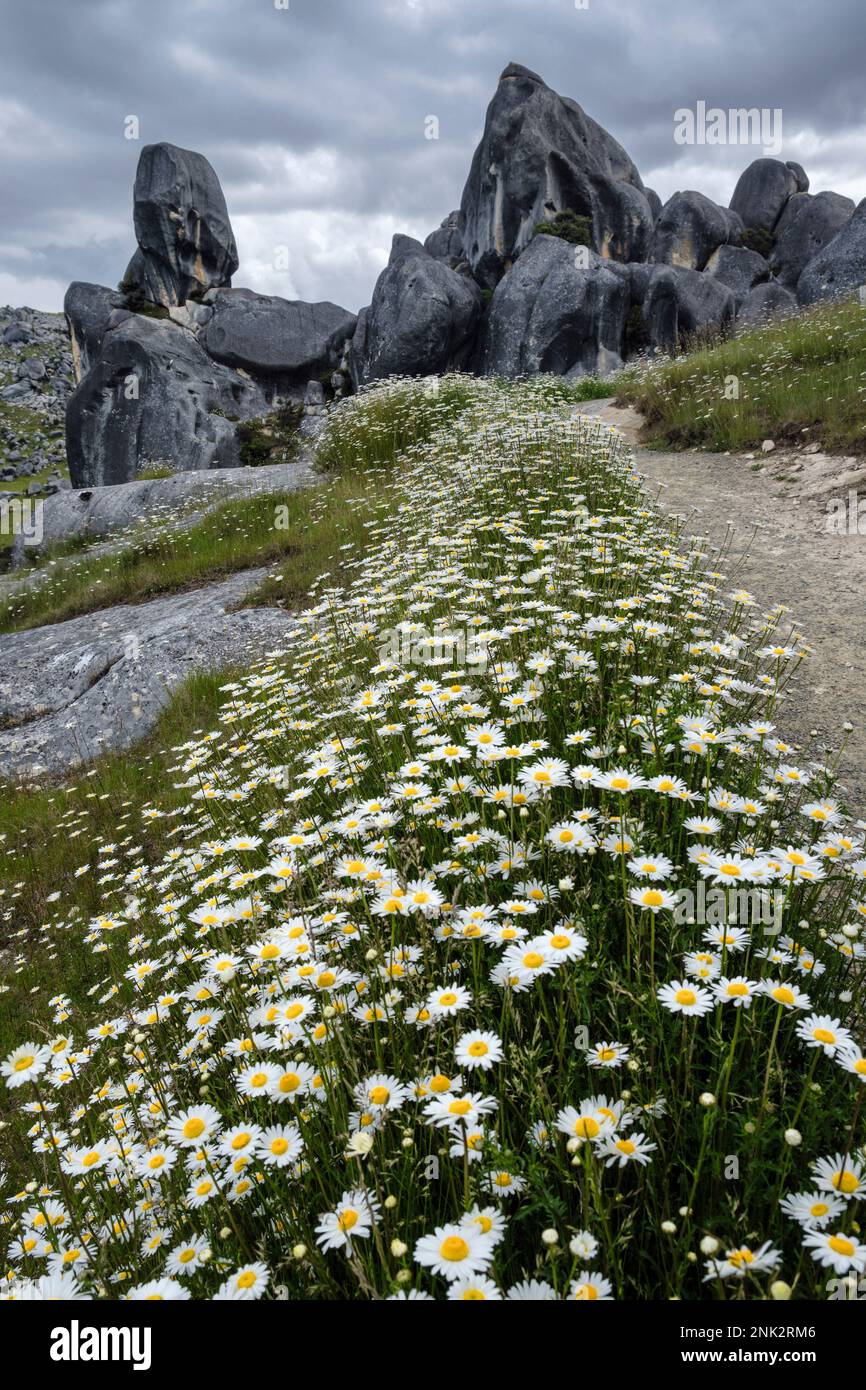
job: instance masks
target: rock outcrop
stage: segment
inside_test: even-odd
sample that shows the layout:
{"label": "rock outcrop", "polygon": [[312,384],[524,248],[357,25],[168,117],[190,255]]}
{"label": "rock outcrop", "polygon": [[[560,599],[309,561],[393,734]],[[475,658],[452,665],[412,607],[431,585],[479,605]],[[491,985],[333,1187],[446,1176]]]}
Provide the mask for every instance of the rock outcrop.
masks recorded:
{"label": "rock outcrop", "polygon": [[572,376],[587,374],[606,375],[621,366],[622,339],[630,302],[629,268],[603,259],[590,251],[587,257],[576,257],[574,247],[557,238],[539,234],[498,285],[491,302],[480,349],[479,363],[482,373],[509,377],[546,372]]}
{"label": "rock outcrop", "polygon": [[310,378],[319,376],[338,365],[345,341],[354,335],[356,316],[330,302],[308,303],[258,294],[246,289],[220,289],[209,292],[205,300],[213,312],[200,333],[200,344],[214,361],[246,371],[260,382],[285,391],[304,387]]}
{"label": "rock outcrop", "polygon": [[704,269],[711,255],[720,247],[738,243],[744,229],[742,221],[737,213],[719,206],[703,195],[694,191],[676,192],[662,208],[656,220],[649,248],[648,259],[654,262],[700,271]]}
{"label": "rock outcrop", "polygon": [[235,422],[266,413],[267,402],[261,389],[249,377],[211,360],[191,333],[172,322],[115,310],[103,339],[100,355],[68,401],[66,421],[67,451],[73,487],[90,487],[131,481],[142,471],[157,466],[190,470],[241,465]]}
{"label": "rock outcrop", "polygon": [[741,218],[745,227],[773,233],[790,197],[799,192],[806,192],[810,183],[800,165],[767,157],[754,160],[739,178],[729,205]]}
{"label": "rock outcrop", "polygon": [[[451,369],[515,373],[608,373],[636,350],[672,351],[691,336],[789,311],[794,293],[801,305],[852,292],[866,281],[866,208],[830,191],[810,195],[808,176],[797,162],[760,157],[743,170],[727,208],[691,189],[674,193],[663,206],[622,146],[574,101],[560,95],[526,67],[509,63],[498,81],[460,203],[422,243],[398,234],[369,306],[356,315],[330,302],[304,303],[230,286],[239,258],[218,175],[202,155],[163,143],[142,151],[135,183],[134,216],[138,247],[119,292],[75,281],[65,298],[78,387],[68,405],[67,436],[73,480],[88,485],[132,479],[154,462],[179,470],[231,467],[240,461],[235,426],[289,400],[302,406],[301,433],[314,435],[332,398],[381,378],[438,374]],[[29,395],[37,379],[26,366],[21,377],[0,386],[12,403]],[[8,323],[3,339],[26,340],[26,324]]]}
{"label": "rock outcrop", "polygon": [[806,305],[825,299],[835,298],[854,292],[866,283],[866,198],[859,203],[851,216],[842,228],[804,268],[797,283],[797,298],[801,304]]}
{"label": "rock outcrop", "polygon": [[212,166],[203,155],[165,143],[143,147],[136,172],[133,206],[134,225],[138,247],[124,277],[125,286],[139,291],[149,301],[167,306],[182,305],[195,294],[201,296],[208,288],[228,286],[239,264],[237,249],[222,189]]}
{"label": "rock outcrop", "polygon": [[838,194],[824,191],[814,195],[804,192],[795,194],[790,197],[777,223],[775,235],[775,244],[769,258],[770,267],[785,288],[795,291],[800,276],[805,268],[842,229],[851,220],[855,207],[853,200]]}
{"label": "rock outcrop", "polygon": [[389,263],[376,282],[371,306],[360,315],[350,354],[352,377],[357,386],[388,376],[436,374],[468,365],[474,349],[481,312],[481,294],[477,284],[431,256],[417,240],[397,234],[393,240]]}
{"label": "rock outcrop", "polygon": [[537,224],[566,209],[591,220],[593,250],[605,257],[625,262],[645,259],[653,224],[653,215],[637,168],[618,142],[571,100],[552,91],[538,75],[517,64],[510,64],[503,72],[487,114],[482,139],[475,153],[462,198],[460,225],[464,250],[475,277],[482,286],[493,288],[503,273],[529,243]]}

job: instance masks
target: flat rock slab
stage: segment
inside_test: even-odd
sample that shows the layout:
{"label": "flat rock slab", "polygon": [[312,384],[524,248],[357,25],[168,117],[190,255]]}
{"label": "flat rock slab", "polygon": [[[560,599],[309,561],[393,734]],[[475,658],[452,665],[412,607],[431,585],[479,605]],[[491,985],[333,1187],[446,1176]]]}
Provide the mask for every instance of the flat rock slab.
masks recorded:
{"label": "flat rock slab", "polygon": [[13,559],[19,565],[45,548],[82,536],[100,538],[128,530],[149,519],[162,524],[190,508],[200,512],[227,500],[270,492],[290,492],[310,485],[316,481],[309,458],[302,458],[285,464],[181,472],[162,478],[59,492],[45,500],[42,509],[42,539],[40,545],[24,545],[22,537],[16,537]]}
{"label": "flat rock slab", "polygon": [[263,580],[270,570],[260,567],[198,589],[136,605],[120,605],[58,624],[0,636],[0,778],[20,780],[63,773],[104,753],[129,748],[151,729],[175,689],[195,671],[212,671],[253,663],[279,647],[296,623],[292,615],[275,608],[252,608],[234,612],[230,609]]}

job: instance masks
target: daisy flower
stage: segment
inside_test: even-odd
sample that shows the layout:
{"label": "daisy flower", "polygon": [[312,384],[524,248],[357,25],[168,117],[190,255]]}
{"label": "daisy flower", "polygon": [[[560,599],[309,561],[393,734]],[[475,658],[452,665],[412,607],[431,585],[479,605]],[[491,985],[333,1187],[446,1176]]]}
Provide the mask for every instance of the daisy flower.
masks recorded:
{"label": "daisy flower", "polygon": [[369,1237],[374,1219],[374,1215],[365,1192],[356,1190],[344,1192],[335,1209],[321,1215],[316,1228],[317,1241],[324,1251],[350,1246],[354,1239]]}
{"label": "daisy flower", "polygon": [[254,1261],[237,1269],[221,1286],[213,1298],[220,1301],[250,1301],[262,1297],[269,1283],[269,1272],[266,1265],[258,1261]]}
{"label": "daisy flower", "polygon": [[649,1141],[642,1132],[634,1132],[628,1135],[622,1135],[618,1137],[613,1134],[602,1135],[599,1144],[599,1152],[604,1158],[606,1168],[615,1165],[622,1167],[632,1163],[643,1165],[650,1163],[650,1155],[658,1146],[654,1143]]}
{"label": "daisy flower", "polygon": [[680,1013],[687,1016],[701,1016],[711,1011],[714,1005],[713,995],[710,991],[700,986],[680,981],[673,981],[658,988],[656,996],[663,1007],[674,1013]]}
{"label": "daisy flower", "polygon": [[480,1068],[486,1071],[503,1059],[503,1044],[496,1034],[484,1031],[466,1032],[457,1042],[455,1050],[455,1060],[459,1066],[469,1069]]}
{"label": "daisy flower", "polygon": [[448,1289],[447,1297],[448,1301],[502,1301],[503,1295],[491,1279],[482,1276],[463,1276],[451,1282]]}
{"label": "daisy flower", "polygon": [[807,1230],[804,1234],[803,1243],[815,1261],[824,1267],[832,1267],[836,1274],[843,1275],[852,1269],[860,1273],[866,1272],[866,1245],[860,1244],[856,1238],[841,1231],[832,1232],[826,1231]]}
{"label": "daisy flower", "polygon": [[840,1020],[829,1016],[813,1013],[798,1022],[796,1031],[799,1038],[810,1048],[821,1048],[826,1056],[832,1057],[839,1049],[846,1051],[852,1044],[853,1040],[849,1031],[841,1025]]}
{"label": "daisy flower", "polygon": [[629,1048],[618,1042],[599,1042],[585,1052],[585,1057],[589,1066],[596,1068],[619,1068],[629,1057]]}
{"label": "daisy flower", "polygon": [[839,1197],[822,1192],[787,1194],[780,1202],[781,1210],[788,1216],[808,1228],[822,1228],[845,1211],[845,1204]]}
{"label": "daisy flower", "polygon": [[866,1183],[863,1164],[840,1152],[831,1157],[817,1159],[812,1166],[812,1173],[817,1186],[820,1190],[834,1193],[846,1200],[861,1198],[866,1190]]}
{"label": "daisy flower", "polygon": [[433,1233],[422,1237],[417,1241],[414,1251],[415,1262],[452,1282],[459,1279],[483,1274],[492,1262],[494,1254],[494,1244],[490,1235],[458,1224],[436,1227]]}
{"label": "daisy flower", "polygon": [[600,1274],[584,1268],[578,1275],[577,1278],[570,1283],[568,1297],[570,1301],[611,1301],[613,1297],[612,1286],[609,1280]]}

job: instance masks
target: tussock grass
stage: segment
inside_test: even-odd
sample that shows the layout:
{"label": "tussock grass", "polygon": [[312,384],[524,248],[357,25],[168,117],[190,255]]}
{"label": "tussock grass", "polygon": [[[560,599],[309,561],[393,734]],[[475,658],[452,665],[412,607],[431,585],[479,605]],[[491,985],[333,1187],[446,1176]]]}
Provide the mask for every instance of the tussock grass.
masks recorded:
{"label": "tussock grass", "polygon": [[[853,453],[866,452],[866,311],[856,299],[823,304],[786,319],[773,321],[711,345],[623,374],[617,381],[618,399],[634,404],[646,416],[645,442],[668,448],[702,447],[719,451],[756,447],[766,438],[788,443],[820,442],[826,450]],[[731,395],[731,381],[738,382],[739,397]]]}

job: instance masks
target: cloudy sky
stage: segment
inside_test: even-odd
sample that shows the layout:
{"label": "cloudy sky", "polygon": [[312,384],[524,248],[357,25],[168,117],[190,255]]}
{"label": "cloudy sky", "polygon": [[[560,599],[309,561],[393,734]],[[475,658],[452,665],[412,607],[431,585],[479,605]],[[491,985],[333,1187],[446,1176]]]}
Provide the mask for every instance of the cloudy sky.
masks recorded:
{"label": "cloudy sky", "polygon": [[709,107],[782,109],[782,157],[804,164],[814,192],[829,187],[859,200],[866,195],[866,25],[861,0],[502,0],[0,0],[0,302],[58,309],[70,279],[116,285],[133,249],[130,194],[141,145],[162,140],[202,151],[223,183],[241,257],[235,284],[292,298],[335,300],[354,311],[367,302],[395,230],[423,237],[457,205],[497,77],[508,61],[521,62],[578,103],[617,137],[664,200],[677,189],[696,188],[727,204],[739,171],[761,150],[732,146],[681,146],[674,142],[674,111],[705,101]]}

